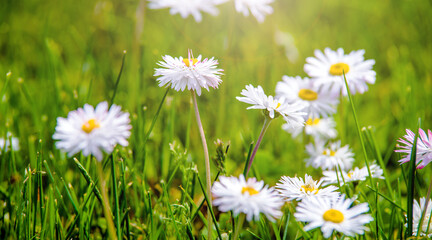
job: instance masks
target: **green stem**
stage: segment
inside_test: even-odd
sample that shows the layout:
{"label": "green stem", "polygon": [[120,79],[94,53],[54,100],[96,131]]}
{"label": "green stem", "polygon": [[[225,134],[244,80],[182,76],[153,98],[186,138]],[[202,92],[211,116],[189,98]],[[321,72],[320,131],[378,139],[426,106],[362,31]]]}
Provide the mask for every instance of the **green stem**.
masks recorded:
{"label": "green stem", "polygon": [[237,222],[235,230],[234,233],[234,235],[232,239],[235,240],[237,240],[239,237],[240,229],[241,229],[245,219],[246,215],[244,213],[240,213],[238,220],[238,224]]}
{"label": "green stem", "polygon": [[123,54],[122,62],[120,70],[115,84],[113,95],[110,102],[110,107],[114,102],[114,101],[116,94],[119,83],[122,73],[125,61],[126,51],[124,51]]}
{"label": "green stem", "polygon": [[[211,185],[211,180],[210,163],[208,149],[206,141],[205,135],[200,117],[195,91],[191,90],[195,112],[197,122],[203,147],[205,162],[206,173],[207,195],[211,200],[212,198],[211,189],[212,183]],[[211,204],[209,200],[208,203],[208,216],[207,214],[208,222],[208,240],[211,240],[212,236],[212,218],[210,212]]]}
{"label": "green stem", "polygon": [[245,175],[245,179],[246,178],[249,172],[252,165],[253,160],[259,147],[265,133],[269,126],[272,119],[266,116],[264,122],[262,129],[259,136],[256,144],[248,162],[248,165],[247,170]]}
{"label": "green stem", "polygon": [[107,192],[105,179],[104,176],[102,163],[96,160],[96,163],[99,177],[100,181],[99,180],[101,190],[102,192],[102,196],[103,202],[102,200],[104,214],[106,219],[109,236],[110,239],[117,239],[117,238],[111,212],[109,205],[109,201]]}

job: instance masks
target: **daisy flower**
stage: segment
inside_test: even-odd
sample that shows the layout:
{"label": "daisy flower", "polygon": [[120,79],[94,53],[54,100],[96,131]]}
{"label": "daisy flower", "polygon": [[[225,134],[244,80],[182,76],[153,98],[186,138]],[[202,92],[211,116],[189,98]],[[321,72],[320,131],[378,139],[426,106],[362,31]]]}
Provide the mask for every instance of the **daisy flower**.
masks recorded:
{"label": "daisy flower", "polygon": [[272,14],[273,12],[273,8],[268,4],[270,4],[275,0],[235,0],[235,8],[237,12],[242,13],[245,17],[249,16],[249,12],[250,13],[256,18],[258,22],[262,23],[265,19],[265,15]]}
{"label": "daisy flower", "polygon": [[334,169],[339,166],[343,170],[350,169],[354,160],[354,155],[348,145],[341,147],[341,141],[331,142],[326,145],[324,141],[318,140],[314,144],[310,143],[311,144],[306,145],[306,150],[310,157],[306,159],[307,165],[311,165],[315,168],[321,168],[324,170]]}
{"label": "daisy flower", "polygon": [[67,152],[69,157],[81,151],[84,156],[91,154],[95,156],[97,160],[101,161],[103,157],[102,151],[110,154],[117,143],[125,147],[128,145],[127,137],[129,139],[131,126],[130,124],[129,113],[125,113],[121,111],[121,107],[113,104],[109,110],[107,102],[101,102],[94,108],[90,104],[85,104],[83,108],[78,109],[69,113],[67,118],[58,117],[53,139],[57,140],[56,147]]}
{"label": "daisy flower", "polygon": [[344,194],[340,197],[336,198],[308,198],[299,203],[294,214],[297,221],[308,222],[308,223],[304,228],[305,232],[315,228],[320,227],[324,237],[329,238],[334,230],[348,236],[355,236],[355,234],[363,234],[367,228],[365,225],[374,219],[368,214],[363,214],[369,211],[368,203],[362,203],[352,207],[350,207],[354,201],[353,199],[345,199]]}
{"label": "daisy flower", "polygon": [[18,151],[19,149],[19,142],[18,138],[12,136],[12,134],[8,132],[6,135],[7,136],[4,140],[4,138],[0,138],[0,156],[2,152],[7,152],[12,149],[14,151]]}
{"label": "daisy flower", "polygon": [[213,204],[218,207],[220,211],[224,212],[233,211],[234,215],[236,216],[241,213],[245,213],[247,221],[259,220],[261,212],[270,220],[273,221],[282,216],[281,207],[284,203],[275,190],[271,187],[265,186],[263,181],[258,181],[254,178],[250,178],[246,181],[243,175],[240,175],[239,178],[221,176],[217,182],[215,182],[212,188],[212,192],[214,199]]}
{"label": "daisy flower", "polygon": [[[323,172],[324,177],[322,178],[324,182],[323,186],[324,185],[334,184],[338,183],[338,178],[341,185],[344,185],[344,183],[356,181],[364,181],[369,175],[367,167],[366,166],[360,169],[356,167],[352,170],[346,172],[342,170],[342,175],[340,171],[336,172],[337,171],[323,171]],[[383,175],[383,171],[379,166],[375,164],[371,164],[369,167],[373,179],[374,178],[384,179]]]}
{"label": "daisy flower", "polygon": [[328,117],[336,112],[335,105],[339,104],[338,103],[338,99],[332,94],[328,92],[322,91],[317,84],[314,84],[314,81],[308,78],[295,77],[283,76],[282,79],[283,81],[278,82],[276,86],[276,97],[283,97],[290,103],[300,102],[306,107],[302,110],[308,113],[307,117],[310,118]]}
{"label": "daisy flower", "polygon": [[[416,236],[418,231],[418,227],[420,222],[422,213],[423,213],[426,201],[426,198],[422,197],[420,200],[420,204],[415,200],[414,199],[413,210],[413,235]],[[421,228],[420,236],[425,236],[426,234],[429,238],[432,237],[432,221],[430,221],[432,208],[432,202],[429,198],[427,209],[425,212],[422,223]],[[429,225],[428,227],[428,223],[430,223]]]}
{"label": "daisy flower", "polygon": [[197,23],[202,21],[202,16],[201,11],[208,13],[212,15],[217,15],[219,12],[216,7],[221,1],[209,0],[149,0],[149,9],[157,9],[170,8],[170,15],[180,14],[182,18],[186,18],[190,15],[192,15]]}
{"label": "daisy flower", "polygon": [[312,136],[315,139],[323,140],[333,139],[337,137],[337,132],[335,128],[336,124],[333,118],[326,118],[322,119],[318,118],[310,118],[306,120],[306,121],[304,126],[299,128],[292,128],[286,124],[282,125],[282,129],[286,131],[291,134],[294,138],[301,134],[304,131],[306,135]]}
{"label": "daisy flower", "polygon": [[158,62],[158,65],[164,68],[156,68],[154,76],[161,76],[157,79],[160,87],[165,86],[169,86],[177,91],[183,91],[187,88],[189,90],[194,90],[200,97],[201,93],[201,88],[205,88],[209,92],[209,87],[218,88],[218,86],[222,81],[220,77],[222,69],[216,69],[218,61],[213,58],[209,59],[205,58],[203,61],[201,54],[196,58],[193,57],[191,49],[188,53],[188,58],[184,59],[182,57],[174,58],[168,55],[162,57],[164,61]]}
{"label": "daisy flower", "polygon": [[289,104],[282,98],[275,98],[272,96],[267,96],[264,92],[261,86],[259,86],[256,88],[252,85],[248,85],[242,90],[241,94],[245,97],[236,97],[239,101],[247,103],[253,105],[246,109],[264,109],[269,117],[273,119],[279,115],[281,115],[287,123],[287,124],[293,128],[300,127],[304,125],[304,120],[302,116],[306,114],[300,110],[305,107],[300,103]]}
{"label": "daisy flower", "polygon": [[[427,134],[424,130],[420,128],[419,131],[419,137],[417,141],[416,157],[416,161],[417,169],[422,169],[432,161],[432,133],[430,129]],[[404,136],[405,139],[401,138],[397,141],[403,144],[402,146],[396,146],[400,148],[394,152],[401,152],[406,154],[399,162],[402,164],[410,161],[412,148],[414,142],[415,134],[411,130],[407,129],[406,130],[407,135]]]}
{"label": "daisy flower", "polygon": [[281,196],[288,201],[296,200],[300,201],[303,199],[313,197],[338,197],[339,193],[334,191],[338,190],[336,186],[331,186],[324,188],[320,188],[323,181],[322,180],[318,181],[314,181],[312,177],[306,174],[304,179],[296,177],[291,178],[291,177],[282,176],[280,183],[276,183],[276,188],[279,192]]}
{"label": "daisy flower", "polygon": [[326,91],[330,92],[336,96],[340,95],[341,91],[344,96],[347,96],[347,93],[343,76],[344,72],[348,83],[348,85],[352,94],[359,93],[363,93],[369,89],[367,83],[374,84],[376,79],[375,78],[376,73],[371,69],[375,63],[374,59],[364,60],[364,50],[353,51],[347,55],[344,54],[344,50],[340,48],[333,52],[330,48],[325,48],[324,53],[319,50],[315,50],[315,57],[308,57],[304,66],[304,71],[310,76],[316,79],[317,83]]}

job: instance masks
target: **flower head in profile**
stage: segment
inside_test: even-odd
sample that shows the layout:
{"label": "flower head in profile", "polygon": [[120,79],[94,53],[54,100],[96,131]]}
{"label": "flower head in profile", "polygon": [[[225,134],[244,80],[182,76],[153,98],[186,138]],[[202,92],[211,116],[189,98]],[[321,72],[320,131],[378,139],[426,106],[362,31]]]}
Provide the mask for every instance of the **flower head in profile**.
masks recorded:
{"label": "flower head in profile", "polygon": [[280,114],[291,128],[301,127],[304,123],[303,117],[306,113],[301,111],[304,107],[301,103],[289,104],[282,98],[275,98],[272,96],[267,96],[261,86],[256,87],[256,88],[252,85],[248,85],[242,90],[241,94],[245,97],[236,97],[239,101],[247,103],[253,105],[246,109],[262,109],[266,110],[266,115],[273,119]]}
{"label": "flower head in profile", "polygon": [[217,182],[215,182],[212,188],[212,192],[214,199],[213,204],[218,207],[220,211],[224,212],[233,211],[234,215],[236,216],[241,213],[245,213],[247,221],[259,220],[261,212],[270,220],[273,221],[283,216],[280,207],[284,204],[282,200],[274,189],[264,185],[264,181],[258,181],[254,178],[250,178],[246,181],[243,175],[238,178],[221,176]]}
{"label": "flower head in profile", "polygon": [[306,174],[304,180],[302,178],[296,177],[291,178],[291,177],[282,176],[280,183],[276,183],[276,188],[282,197],[288,201],[296,200],[299,201],[306,198],[315,197],[338,197],[340,193],[336,192],[337,187],[331,186],[325,188],[321,188],[322,180],[318,181],[314,181],[312,177]]}
{"label": "flower head in profile", "polygon": [[337,51],[333,51],[329,48],[325,48],[324,53],[319,50],[315,50],[315,57],[308,57],[304,66],[304,71],[311,77],[316,78],[317,83],[321,86],[324,91],[330,92],[336,96],[339,96],[341,92],[345,97],[347,94],[343,74],[345,74],[350,90],[352,94],[359,93],[361,94],[368,90],[368,84],[374,84],[376,79],[376,72],[371,69],[375,63],[374,59],[365,60],[363,56],[365,52],[364,50],[353,51],[346,55],[341,47]]}
{"label": "flower head in profile", "polygon": [[331,142],[327,144],[323,141],[317,140],[315,144],[309,143],[311,144],[306,145],[306,150],[310,157],[306,159],[307,165],[311,165],[315,168],[321,168],[324,170],[332,170],[340,166],[341,169],[344,170],[350,169],[354,160],[354,155],[348,145],[341,147],[341,141]]}
{"label": "flower head in profile", "polygon": [[[422,197],[419,204],[416,199],[415,201],[414,199],[413,210],[413,233],[412,231],[413,236],[416,236],[418,231],[418,227],[421,219],[421,215],[423,214],[425,208],[426,198]],[[423,217],[423,220],[421,226],[421,230],[419,234],[421,236],[426,236],[431,239],[432,235],[432,221],[430,220],[431,216],[432,206],[432,202],[429,198],[427,208]]]}
{"label": "flower head in profile", "polygon": [[19,146],[19,142],[18,138],[12,136],[12,135],[9,131],[6,135],[6,138],[0,138],[0,154],[1,156],[2,152],[7,152],[11,150],[13,151],[17,151],[20,149]]}
{"label": "flower head in profile", "polygon": [[216,88],[222,81],[220,77],[223,70],[217,68],[218,61],[213,58],[209,59],[206,58],[202,60],[202,56],[200,55],[196,58],[194,58],[191,49],[188,53],[188,58],[184,59],[182,57],[176,58],[167,55],[162,57],[164,61],[160,61],[158,65],[164,68],[156,68],[154,76],[159,76],[157,79],[160,87],[164,86],[168,86],[177,91],[183,91],[187,88],[189,90],[194,90],[199,95],[201,95],[201,88],[205,88],[209,92],[209,87]]}
{"label": "flower head in profile", "polygon": [[307,231],[320,227],[324,237],[329,238],[334,231],[339,232],[348,236],[355,236],[355,234],[363,234],[367,228],[365,225],[372,221],[373,219],[370,215],[365,213],[369,211],[368,203],[363,203],[350,207],[354,201],[353,199],[345,199],[344,195],[336,198],[308,198],[299,203],[294,214],[297,221],[305,222],[309,223],[303,228]]}
{"label": "flower head in profile", "polygon": [[284,97],[287,101],[289,103],[301,102],[305,107],[304,112],[307,112],[307,118],[312,118],[328,117],[336,112],[335,106],[338,104],[338,100],[335,96],[328,92],[322,91],[317,84],[315,84],[313,80],[308,78],[295,77],[283,76],[282,79],[283,81],[278,82],[276,86],[276,97]]}
{"label": "flower head in profile", "polygon": [[[342,171],[332,171],[334,170],[327,171],[323,171],[323,173],[324,177],[322,178],[324,182],[323,185],[334,184],[338,183],[338,179],[341,186],[348,182],[363,181],[370,175],[366,166],[362,168],[355,167],[354,169],[350,170],[347,172],[343,170]],[[375,178],[384,179],[383,174],[383,170],[376,164],[374,163],[369,166],[372,178]]]}
{"label": "flower head in profile", "polygon": [[186,18],[190,15],[192,15],[197,23],[202,21],[202,16],[201,12],[205,12],[216,16],[219,12],[216,6],[221,2],[214,0],[149,0],[149,9],[157,9],[170,8],[170,15],[180,14],[182,18]]}
{"label": "flower head in profile", "polygon": [[325,141],[329,139],[333,139],[337,137],[337,132],[335,128],[336,124],[333,118],[322,118],[324,119],[316,118],[310,118],[305,121],[305,125],[303,127],[295,128],[291,128],[286,124],[282,125],[282,129],[290,133],[294,138],[298,136],[303,132],[307,135],[311,136],[315,139],[322,141]]}
{"label": "flower head in profile", "polygon": [[69,113],[67,118],[57,117],[57,124],[53,139],[58,140],[56,143],[57,148],[65,151],[71,156],[81,151],[85,157],[91,154],[95,156],[97,160],[101,161],[103,157],[103,151],[109,154],[113,151],[115,145],[119,144],[123,146],[127,146],[131,128],[129,114],[121,111],[121,107],[113,104],[109,110],[107,102],[101,102],[94,108],[90,104],[85,104],[83,108],[79,108]]}
{"label": "flower head in profile", "polygon": [[[427,135],[424,130],[420,128],[419,131],[419,137],[417,141],[416,156],[416,161],[417,169],[422,169],[432,161],[432,133],[429,129]],[[397,146],[401,149],[395,150],[395,152],[401,152],[406,154],[398,161],[402,164],[410,161],[411,155],[412,147],[414,143],[415,133],[410,130],[406,128],[406,135],[398,140],[399,143],[404,144],[401,146]]]}
{"label": "flower head in profile", "polygon": [[237,12],[242,13],[245,17],[249,16],[249,12],[250,13],[256,18],[258,22],[262,23],[265,20],[265,16],[273,13],[273,8],[269,5],[275,0],[235,0],[235,8]]}

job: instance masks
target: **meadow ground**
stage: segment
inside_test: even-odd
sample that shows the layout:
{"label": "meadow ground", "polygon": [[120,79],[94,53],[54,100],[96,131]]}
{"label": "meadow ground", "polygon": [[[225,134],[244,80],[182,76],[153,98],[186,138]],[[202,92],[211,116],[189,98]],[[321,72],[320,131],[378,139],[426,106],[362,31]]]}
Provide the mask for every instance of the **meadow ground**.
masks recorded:
{"label": "meadow ground", "polygon": [[[206,204],[203,193],[206,188],[206,178],[202,144],[189,91],[180,92],[159,86],[154,73],[162,56],[187,57],[188,49],[192,49],[195,55],[217,59],[223,72],[218,89],[204,90],[197,100],[211,160],[224,158],[223,169],[211,161],[211,179],[224,175],[237,177],[243,173],[252,144],[256,143],[265,117],[260,110],[246,110],[248,105],[235,99],[247,85],[261,86],[267,94],[274,95],[276,86],[283,75],[307,77],[304,68],[306,57],[313,57],[316,50],[343,48],[346,53],[364,48],[364,58],[375,60],[376,81],[364,94],[354,94],[352,103],[347,97],[341,97],[334,117],[341,146],[348,144],[354,153],[354,166],[362,167],[375,161],[383,169],[385,179],[367,179],[339,187],[338,191],[357,198],[355,204],[368,203],[373,220],[367,223],[367,233],[349,236],[354,239],[398,239],[407,237],[410,219],[405,217],[412,209],[410,203],[428,195],[432,175],[431,165],[415,171],[408,163],[399,165],[402,154],[394,152],[398,139],[405,135],[405,129],[431,129],[432,109],[432,5],[430,1],[307,1],[277,0],[270,4],[274,10],[261,24],[252,16],[246,17],[236,11],[233,1],[218,5],[219,13],[216,17],[204,12],[200,23],[190,16],[171,15],[168,9],[150,9],[147,1],[65,1],[3,0],[0,6],[0,137],[10,145],[14,136],[19,142],[19,149],[3,148],[0,157],[0,239],[103,239],[107,238],[144,239],[208,239]],[[118,146],[100,162],[90,155],[77,154],[71,157],[57,148],[53,139],[58,117],[67,117],[68,113],[88,103],[95,106],[102,101],[113,102],[130,115],[132,129],[128,147]],[[323,176],[322,170],[306,165],[304,159],[309,158],[304,146],[311,140],[303,134],[296,138],[282,129],[285,120],[280,117],[272,121],[256,154],[249,177],[255,177],[273,187],[282,176],[299,177],[309,174],[316,180]],[[304,223],[295,219],[297,201],[282,206],[283,215],[273,222],[264,217],[256,221],[245,222],[239,230],[240,239],[324,239],[320,229],[304,231]],[[222,213],[214,205],[212,211],[217,224],[212,224],[213,240],[219,236],[235,238],[234,233],[240,219],[230,212]],[[335,231],[330,238],[344,239],[345,235]]]}

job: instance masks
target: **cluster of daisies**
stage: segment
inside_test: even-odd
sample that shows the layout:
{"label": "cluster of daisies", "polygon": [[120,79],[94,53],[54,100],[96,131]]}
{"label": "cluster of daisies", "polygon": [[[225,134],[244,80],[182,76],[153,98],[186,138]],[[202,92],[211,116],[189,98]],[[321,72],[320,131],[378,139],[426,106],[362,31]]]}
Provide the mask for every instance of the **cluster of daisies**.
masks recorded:
{"label": "cluster of daisies", "polygon": [[[346,55],[341,48],[334,52],[327,48],[322,52],[317,50],[314,57],[306,58],[305,72],[312,78],[307,78],[283,76],[281,82],[277,83],[275,96],[266,95],[261,86],[247,85],[238,100],[252,105],[247,109],[261,109],[265,115],[266,123],[254,150],[255,154],[269,121],[280,116],[285,120],[284,129],[296,137],[302,133],[312,141],[305,148],[309,156],[306,160],[306,165],[322,169],[323,176],[319,181],[306,174],[304,178],[283,176],[275,187],[270,187],[254,178],[221,176],[211,187],[213,205],[223,212],[231,211],[236,216],[242,213],[248,221],[258,220],[262,214],[272,221],[282,216],[281,208],[285,203],[294,204],[296,211],[294,215],[298,221],[307,223],[304,228],[307,231],[320,227],[325,238],[330,237],[334,231],[350,236],[364,233],[367,228],[365,225],[372,221],[367,203],[361,203],[355,198],[346,198],[345,194],[338,193],[340,186],[355,181],[364,181],[367,177],[382,178],[383,171],[377,164],[370,164],[368,168],[352,168],[354,161],[354,154],[348,145],[342,146],[340,141],[336,141],[337,133],[332,115],[335,114],[339,98],[347,94],[344,79],[345,75],[351,93],[363,93],[375,79],[375,73],[372,69],[374,60],[364,60],[364,50],[354,51]],[[131,128],[129,114],[121,111],[121,107],[102,101],[95,108],[87,104],[83,107],[69,113],[67,118],[58,117],[54,139],[58,140],[55,146],[65,151],[71,156],[79,152],[86,156],[91,155],[101,162],[104,153],[110,154],[116,145],[127,146]],[[217,69],[218,61],[212,58],[195,57],[190,50],[187,58],[179,57],[163,56],[163,61],[156,63],[161,67],[154,70],[160,86],[170,87],[177,91],[189,90],[193,93],[202,94],[202,89],[217,88],[221,82],[222,69]],[[426,133],[421,128],[417,144],[417,167],[422,168],[432,160],[432,134],[430,130]],[[398,151],[407,154],[400,162],[409,162],[411,149],[416,135],[408,129],[405,138],[398,141],[404,145]],[[426,200],[422,197],[420,204],[416,201],[414,205],[414,214],[422,213]],[[429,231],[429,222],[425,222],[424,231]],[[248,161],[252,164],[253,156]]]}
{"label": "cluster of daisies", "polygon": [[[218,5],[231,1],[229,0],[149,0],[149,9],[162,9],[169,8],[171,15],[180,14],[182,18],[186,18],[191,14],[197,23],[202,21],[202,16],[201,11],[215,16],[218,15],[219,11],[217,7]],[[273,13],[273,9],[270,5],[275,0],[234,0],[235,10],[240,13],[247,17],[251,14],[261,23],[265,20],[265,16]]]}

